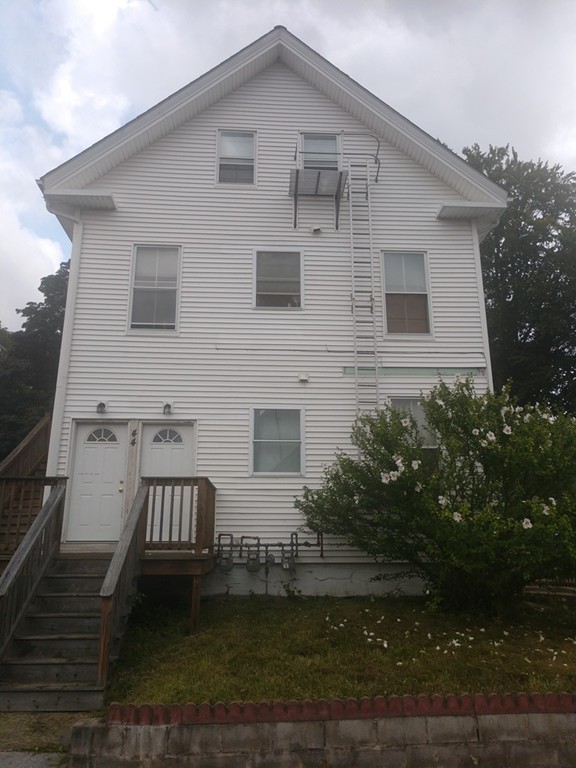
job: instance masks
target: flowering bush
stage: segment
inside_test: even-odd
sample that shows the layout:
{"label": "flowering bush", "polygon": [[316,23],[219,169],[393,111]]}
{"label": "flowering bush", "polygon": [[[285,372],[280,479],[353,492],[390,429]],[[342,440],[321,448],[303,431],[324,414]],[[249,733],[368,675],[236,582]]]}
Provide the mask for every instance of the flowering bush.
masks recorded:
{"label": "flowering bush", "polygon": [[[555,414],[543,406],[517,406],[507,394],[476,393],[470,378],[449,387],[443,382],[422,399],[429,433],[425,436],[411,415],[388,406],[376,413],[361,416],[353,426],[352,441],[358,450],[358,458],[340,451],[333,466],[327,469],[320,489],[305,488],[303,496],[295,501],[311,530],[337,535],[383,562],[404,561],[413,573],[423,577],[436,602],[451,609],[492,613],[503,609],[519,598],[525,585],[536,579],[573,576],[576,570],[576,421],[569,415]],[[426,447],[433,434],[436,448]]]}

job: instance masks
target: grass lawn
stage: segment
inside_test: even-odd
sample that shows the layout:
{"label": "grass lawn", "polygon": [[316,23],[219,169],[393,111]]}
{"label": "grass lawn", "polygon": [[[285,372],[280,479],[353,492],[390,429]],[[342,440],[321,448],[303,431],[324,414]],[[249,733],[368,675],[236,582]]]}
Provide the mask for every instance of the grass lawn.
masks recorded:
{"label": "grass lawn", "polygon": [[182,601],[171,606],[146,598],[133,612],[121,655],[115,668],[107,700],[123,703],[164,703],[254,701],[277,699],[306,699],[425,693],[552,692],[576,690],[576,604],[571,600],[539,605],[522,603],[513,619],[483,619],[430,612],[422,600],[393,598],[363,599],[249,597],[241,599],[207,599],[202,602],[200,632],[194,636],[187,635],[188,605]]}

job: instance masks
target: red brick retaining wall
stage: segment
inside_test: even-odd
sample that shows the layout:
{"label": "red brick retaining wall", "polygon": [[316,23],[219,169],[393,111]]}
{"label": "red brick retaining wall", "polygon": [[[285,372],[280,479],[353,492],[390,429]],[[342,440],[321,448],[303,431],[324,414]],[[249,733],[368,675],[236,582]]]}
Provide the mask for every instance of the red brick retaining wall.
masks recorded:
{"label": "red brick retaining wall", "polygon": [[565,693],[529,694],[516,694],[438,695],[398,696],[348,699],[230,703],[220,704],[127,705],[113,704],[109,706],[106,717],[107,725],[224,724],[229,723],[288,722],[420,716],[460,716],[553,713],[576,713],[576,694]]}

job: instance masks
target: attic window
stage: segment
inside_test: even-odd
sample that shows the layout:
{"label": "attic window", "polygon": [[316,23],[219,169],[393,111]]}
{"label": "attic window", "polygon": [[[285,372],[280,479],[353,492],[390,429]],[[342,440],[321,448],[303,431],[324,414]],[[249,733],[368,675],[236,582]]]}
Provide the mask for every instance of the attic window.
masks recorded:
{"label": "attic window", "polygon": [[254,184],[254,152],[255,136],[254,132],[222,130],[219,134],[219,162],[218,181],[222,183],[249,184]]}
{"label": "attic window", "polygon": [[304,169],[321,170],[338,170],[338,139],[336,134],[306,133],[302,135],[302,165]]}

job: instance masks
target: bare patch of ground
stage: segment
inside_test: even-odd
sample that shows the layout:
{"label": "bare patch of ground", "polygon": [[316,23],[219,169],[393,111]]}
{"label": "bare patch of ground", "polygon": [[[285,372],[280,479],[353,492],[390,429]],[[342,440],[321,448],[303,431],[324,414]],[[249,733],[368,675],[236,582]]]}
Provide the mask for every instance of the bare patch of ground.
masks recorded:
{"label": "bare patch of ground", "polygon": [[0,751],[60,751],[69,745],[71,727],[78,721],[93,715],[73,712],[55,713],[1,713],[0,718]]}

